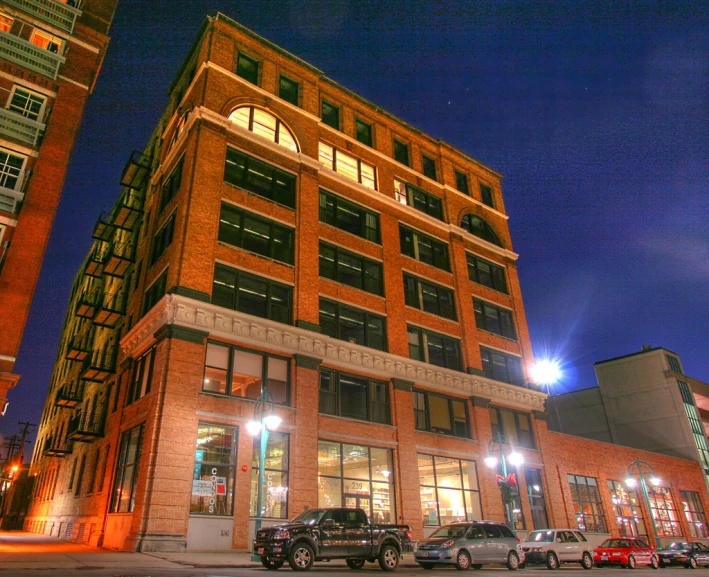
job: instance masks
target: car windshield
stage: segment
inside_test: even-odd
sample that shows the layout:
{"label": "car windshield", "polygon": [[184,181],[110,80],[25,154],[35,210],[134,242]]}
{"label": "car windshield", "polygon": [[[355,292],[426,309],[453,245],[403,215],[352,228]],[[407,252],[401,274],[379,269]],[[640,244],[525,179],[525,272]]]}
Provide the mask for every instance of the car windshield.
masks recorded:
{"label": "car windshield", "polygon": [[619,539],[608,539],[602,543],[601,548],[629,548],[630,544],[629,540]]}
{"label": "car windshield", "polygon": [[554,542],[554,531],[545,530],[547,531],[533,531],[525,538],[525,542]]}
{"label": "car windshield", "polygon": [[431,534],[430,537],[437,538],[460,538],[464,536],[468,528],[468,525],[447,525],[441,527]]}
{"label": "car windshield", "polygon": [[293,518],[291,522],[298,523],[302,523],[308,525],[312,525],[317,524],[325,512],[325,510],[319,509],[314,509],[312,510],[305,511],[294,518]]}
{"label": "car windshield", "polygon": [[668,545],[666,549],[678,550],[691,549],[691,545],[688,543],[683,543],[675,542]]}

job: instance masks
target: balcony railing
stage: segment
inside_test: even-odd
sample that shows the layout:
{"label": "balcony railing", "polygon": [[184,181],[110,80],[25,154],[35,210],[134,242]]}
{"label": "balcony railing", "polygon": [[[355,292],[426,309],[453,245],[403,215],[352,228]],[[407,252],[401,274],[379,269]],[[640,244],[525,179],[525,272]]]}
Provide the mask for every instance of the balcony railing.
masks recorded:
{"label": "balcony railing", "polygon": [[135,243],[130,240],[111,244],[106,258],[103,270],[104,274],[122,278],[132,262],[134,262],[135,254]]}
{"label": "balcony railing", "polygon": [[102,212],[95,225],[93,230],[92,237],[97,240],[105,241],[106,242],[110,240],[114,232],[114,228],[110,222],[110,215],[104,212]]}
{"label": "balcony railing", "polygon": [[93,320],[94,324],[105,327],[114,328],[125,313],[126,307],[126,292],[117,292],[113,293],[105,292],[102,297]]}
{"label": "balcony railing", "polygon": [[55,80],[58,74],[59,68],[65,61],[65,58],[48,50],[43,49],[29,42],[7,32],[0,31],[0,56],[20,66],[49,77]]}
{"label": "balcony railing", "polygon": [[51,0],[5,0],[8,4],[13,5],[38,18],[58,28],[67,32],[72,33],[77,18],[81,15],[80,4],[77,0],[70,0],[66,2]]}
{"label": "balcony railing", "polygon": [[83,362],[80,374],[80,378],[83,380],[101,383],[108,377],[115,373],[117,350],[115,346],[108,346],[101,350],[96,350],[85,358]]}
{"label": "balcony railing", "polygon": [[132,231],[135,225],[143,211],[143,195],[140,193],[130,188],[125,188],[119,199],[115,209],[112,221],[113,225],[122,229]]}
{"label": "balcony railing", "polygon": [[108,244],[101,242],[96,244],[90,255],[86,265],[85,272],[86,275],[96,278],[101,278],[103,274],[104,266],[108,251]]}
{"label": "balcony railing", "polygon": [[89,330],[82,335],[74,335],[69,341],[67,345],[66,359],[76,361],[83,361],[93,350],[93,331]]}
{"label": "balcony railing", "polygon": [[55,397],[54,405],[63,408],[74,408],[83,401],[84,384],[78,381],[63,385],[59,388]]}
{"label": "balcony railing", "polygon": [[19,191],[0,186],[0,210],[6,211],[12,213],[17,212],[17,204],[24,200],[24,193]]}
{"label": "balcony railing", "polygon": [[42,454],[45,456],[55,456],[62,457],[72,452],[71,444],[66,440],[60,440],[53,436],[47,438],[44,444]]}
{"label": "balcony railing", "polygon": [[101,294],[99,290],[95,290],[90,292],[88,291],[82,292],[78,297],[75,311],[75,315],[85,318],[93,319],[96,313],[101,300]]}
{"label": "balcony railing", "polygon": [[11,138],[32,146],[36,145],[45,128],[45,124],[28,118],[16,112],[6,109],[0,108],[0,135]]}
{"label": "balcony railing", "polygon": [[125,167],[122,174],[120,184],[133,189],[139,189],[143,184],[150,171],[150,158],[146,155],[139,151],[134,150]]}
{"label": "balcony railing", "polygon": [[103,436],[104,430],[104,416],[103,411],[92,413],[83,414],[80,410],[74,417],[70,419],[67,429],[67,440],[79,442],[91,442],[95,439]]}

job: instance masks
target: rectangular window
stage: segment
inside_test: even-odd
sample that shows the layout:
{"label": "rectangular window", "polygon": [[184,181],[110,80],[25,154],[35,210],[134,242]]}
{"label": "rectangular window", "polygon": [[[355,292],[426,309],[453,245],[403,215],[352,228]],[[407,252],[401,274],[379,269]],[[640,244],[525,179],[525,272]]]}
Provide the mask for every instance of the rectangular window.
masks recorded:
{"label": "rectangular window", "polygon": [[681,366],[677,357],[670,355],[666,355],[667,357],[668,363],[670,367],[670,370],[680,374],[684,374],[682,372]]}
{"label": "rectangular window", "polygon": [[494,208],[494,204],[493,200],[492,189],[487,185],[480,183],[480,190],[482,202],[487,205]]}
{"label": "rectangular window", "polygon": [[544,491],[542,480],[541,471],[537,469],[525,468],[525,477],[530,508],[532,513],[533,527],[536,530],[549,528]]}
{"label": "rectangular window", "polygon": [[292,287],[285,285],[216,263],[213,285],[212,303],[221,306],[256,316],[291,325],[292,319]]}
{"label": "rectangular window", "polygon": [[154,346],[149,350],[133,362],[133,369],[129,387],[126,398],[126,406],[148,394],[151,389],[155,352],[156,347]]}
{"label": "rectangular window", "polygon": [[319,272],[320,276],[378,295],[383,295],[383,280],[382,263],[362,256],[333,245],[320,241],[319,248]]}
{"label": "rectangular window", "polygon": [[199,515],[222,516],[233,516],[233,507],[237,437],[236,427],[200,422],[198,426],[190,506],[190,514]]}
{"label": "rectangular window", "polygon": [[405,300],[406,305],[414,307],[429,313],[453,320],[457,320],[454,290],[429,282],[408,273],[403,273]]}
{"label": "rectangular window", "polygon": [[529,414],[496,407],[490,407],[489,411],[491,422],[493,438],[499,435],[503,435],[510,439],[514,445],[525,448],[534,449],[535,445],[532,429],[530,416]]}
{"label": "rectangular window", "polygon": [[13,18],[0,13],[0,31],[9,33],[11,29],[13,21]]}
{"label": "rectangular window", "polygon": [[421,506],[423,517],[423,524],[427,526],[436,526],[461,521],[471,521],[483,519],[476,464],[477,462],[423,454],[418,453],[418,460]]}
{"label": "rectangular window", "polygon": [[377,190],[376,179],[376,171],[375,167],[353,156],[320,141],[319,146],[319,161],[328,168],[349,179],[359,183],[368,188],[373,190]]}
{"label": "rectangular window", "polygon": [[594,533],[604,533],[608,532],[602,505],[601,497],[597,479],[578,475],[567,474],[575,509],[577,525],[579,530]]}
{"label": "rectangular window", "polygon": [[[265,484],[262,488],[262,503],[261,518],[288,519],[288,481],[289,459],[289,434],[269,432],[265,461]],[[253,517],[257,516],[257,503],[260,451],[260,436],[254,438],[252,466],[250,515]]]}
{"label": "rectangular window", "polygon": [[394,139],[393,149],[394,153],[394,159],[398,162],[406,166],[409,166],[409,154],[408,145],[398,140]]}
{"label": "rectangular window", "polygon": [[436,168],[436,164],[434,160],[423,153],[422,158],[422,162],[423,174],[427,177],[433,180],[437,180]]}
{"label": "rectangular window", "polygon": [[229,147],[226,154],[224,181],[244,189],[252,193],[291,208],[295,208],[296,196],[296,177],[274,166]]}
{"label": "rectangular window", "polygon": [[470,195],[469,189],[468,178],[466,174],[459,171],[455,169],[456,189],[459,191],[467,195]]}
{"label": "rectangular window", "polygon": [[279,97],[288,102],[296,106],[299,106],[299,83],[283,75],[280,75],[279,84]]}
{"label": "rectangular window", "polygon": [[368,516],[372,524],[393,523],[397,520],[395,505],[394,480],[395,476],[391,450],[366,446],[324,441],[318,441],[318,507],[342,507],[363,509]]}
{"label": "rectangular window", "polygon": [[338,339],[384,351],[387,351],[386,322],[385,317],[329,300],[320,297],[320,304],[319,319],[321,332],[326,335]]}
{"label": "rectangular window", "polygon": [[707,528],[707,519],[703,507],[699,493],[690,491],[680,491],[683,509],[687,520],[691,536],[696,539],[705,539],[709,538],[709,532]]}
{"label": "rectangular window", "polygon": [[295,238],[294,229],[281,224],[267,218],[223,202],[221,206],[218,240],[225,243],[289,264],[294,264],[294,246]]}
{"label": "rectangular window", "polygon": [[473,298],[476,323],[478,329],[493,333],[515,341],[517,341],[517,337],[513,318],[512,311],[496,306],[491,303]]}
{"label": "rectangular window", "polygon": [[162,187],[160,195],[160,203],[158,213],[161,213],[179,191],[181,184],[184,156],[179,162],[165,181]]}
{"label": "rectangular window", "polygon": [[242,398],[257,399],[262,391],[262,386],[265,382],[269,392],[273,397],[274,403],[287,405],[289,401],[290,359],[219,343],[208,342],[206,352],[203,391],[233,396]]}
{"label": "rectangular window", "polygon": [[132,512],[134,507],[135,489],[137,482],[141,452],[143,426],[142,424],[123,433],[120,442],[116,472],[110,510],[111,513],[127,513]]}
{"label": "rectangular window", "polygon": [[651,512],[656,531],[659,537],[678,537],[682,535],[677,511],[670,488],[651,486],[647,486]]}
{"label": "rectangular window", "polygon": [[413,394],[415,423],[415,428],[419,430],[465,438],[471,438],[468,417],[467,402],[463,399],[454,398],[424,391],[415,390]]}
{"label": "rectangular window", "polygon": [[30,39],[31,43],[43,49],[53,53],[61,55],[63,51],[63,41],[62,39],[42,30],[35,28],[32,33]]}
{"label": "rectangular window", "polygon": [[320,396],[319,409],[320,413],[386,424],[390,424],[389,395],[389,383],[329,370],[320,369]]}
{"label": "rectangular window", "polygon": [[167,268],[152,284],[145,293],[143,304],[143,316],[158,303],[165,294],[166,290],[167,272]]}
{"label": "rectangular window", "polygon": [[340,107],[325,100],[321,100],[321,115],[323,123],[337,130],[340,130]]}
{"label": "rectangular window", "polygon": [[[8,152],[4,150],[0,149],[0,186],[12,190],[18,190],[21,185],[21,176],[25,158]],[[0,195],[0,202],[2,202],[2,198]]]}
{"label": "rectangular window", "polygon": [[709,446],[707,442],[707,438],[702,419],[699,414],[690,388],[687,382],[678,379],[678,384],[683,402],[684,407],[693,435],[694,440],[704,468],[709,470]]}
{"label": "rectangular window", "polygon": [[611,480],[607,481],[612,503],[613,503],[617,526],[621,537],[634,537],[646,540],[648,536],[637,492],[633,489],[628,488],[625,483]]}
{"label": "rectangular window", "polygon": [[440,220],[444,221],[443,210],[443,204],[441,199],[435,195],[429,193],[409,184],[395,179],[394,184],[396,198],[399,203],[410,206],[421,212]]}
{"label": "rectangular window", "polygon": [[170,245],[173,239],[175,223],[175,214],[173,213],[166,222],[154,236],[152,245],[151,254],[150,265],[154,265],[164,253]]}
{"label": "rectangular window", "polygon": [[480,350],[483,370],[485,377],[495,380],[523,387],[526,386],[520,357],[504,353],[484,346],[480,346]]}
{"label": "rectangular window", "polygon": [[356,137],[358,141],[370,147],[374,146],[373,145],[373,136],[372,125],[363,121],[359,119],[356,119]]}
{"label": "rectangular window", "polygon": [[239,51],[237,62],[237,69],[236,71],[237,75],[258,86],[259,61]]}
{"label": "rectangular window", "polygon": [[86,454],[82,455],[78,471],[77,479],[75,489],[74,495],[75,497],[80,495],[83,484],[83,479],[85,470],[86,462]]}
{"label": "rectangular window", "polygon": [[400,224],[400,242],[402,254],[446,271],[450,271],[450,264],[448,246],[445,242],[435,239],[415,230]]}
{"label": "rectangular window", "polygon": [[15,86],[13,93],[7,108],[31,120],[40,121],[40,117],[46,98],[38,94],[19,87]]}
{"label": "rectangular window", "polygon": [[408,336],[409,354],[410,358],[446,368],[460,371],[462,368],[462,361],[460,353],[460,341],[434,332],[408,325]]}
{"label": "rectangular window", "polygon": [[370,241],[380,244],[380,222],[379,215],[342,198],[326,192],[321,188],[319,202],[319,215],[320,221]]}
{"label": "rectangular window", "polygon": [[509,295],[506,280],[504,267],[492,263],[472,254],[466,252],[469,279],[472,281]]}

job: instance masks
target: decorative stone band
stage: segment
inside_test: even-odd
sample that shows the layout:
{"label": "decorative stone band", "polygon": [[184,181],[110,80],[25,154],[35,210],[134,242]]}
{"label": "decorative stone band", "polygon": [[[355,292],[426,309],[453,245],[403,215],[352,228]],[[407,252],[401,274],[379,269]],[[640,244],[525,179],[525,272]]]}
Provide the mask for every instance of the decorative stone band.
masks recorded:
{"label": "decorative stone band", "polygon": [[121,345],[124,355],[134,358],[155,342],[155,333],[166,324],[207,332],[211,337],[221,338],[292,355],[298,354],[323,359],[323,364],[347,370],[357,370],[377,377],[410,381],[421,387],[448,394],[489,398],[491,402],[529,410],[542,411],[546,394],[479,376],[459,372],[332,338],[318,333],[268,320],[175,294],[167,294],[148,313],[122,340]]}

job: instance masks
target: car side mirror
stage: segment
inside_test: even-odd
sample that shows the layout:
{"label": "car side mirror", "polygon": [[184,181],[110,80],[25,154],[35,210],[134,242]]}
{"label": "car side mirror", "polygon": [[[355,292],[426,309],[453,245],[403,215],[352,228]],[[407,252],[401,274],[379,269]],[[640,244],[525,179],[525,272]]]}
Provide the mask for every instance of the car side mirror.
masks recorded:
{"label": "car side mirror", "polygon": [[332,527],[334,524],[334,520],[330,518],[331,519],[325,519],[322,524],[322,526],[327,527]]}

